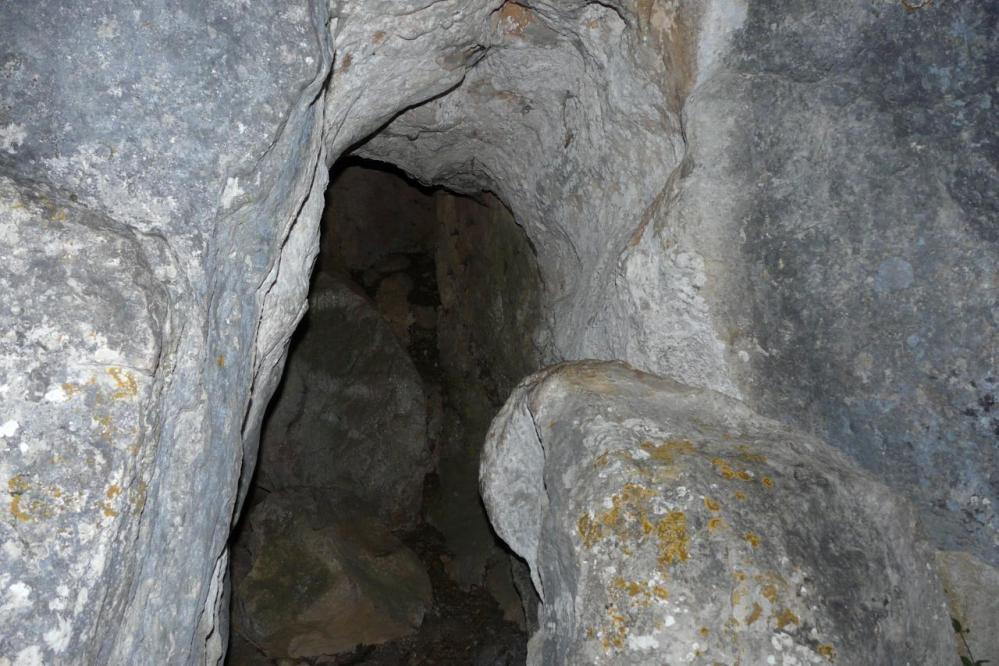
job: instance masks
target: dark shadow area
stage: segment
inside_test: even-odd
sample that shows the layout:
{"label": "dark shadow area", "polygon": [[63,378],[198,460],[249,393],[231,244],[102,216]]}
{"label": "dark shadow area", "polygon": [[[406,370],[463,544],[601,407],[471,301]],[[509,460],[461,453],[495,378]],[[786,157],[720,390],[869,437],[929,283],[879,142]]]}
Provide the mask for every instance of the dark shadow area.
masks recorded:
{"label": "dark shadow area", "polygon": [[478,493],[478,459],[490,421],[517,382],[538,368],[533,336],[538,320],[540,280],[532,247],[506,207],[489,192],[471,198],[417,184],[394,167],[346,157],[334,167],[323,216],[321,246],[310,290],[310,310],[292,339],[285,375],[265,418],[259,458],[243,514],[231,539],[231,636],[227,663],[233,666],[264,664],[523,664],[537,603],[526,568],[493,533]]}

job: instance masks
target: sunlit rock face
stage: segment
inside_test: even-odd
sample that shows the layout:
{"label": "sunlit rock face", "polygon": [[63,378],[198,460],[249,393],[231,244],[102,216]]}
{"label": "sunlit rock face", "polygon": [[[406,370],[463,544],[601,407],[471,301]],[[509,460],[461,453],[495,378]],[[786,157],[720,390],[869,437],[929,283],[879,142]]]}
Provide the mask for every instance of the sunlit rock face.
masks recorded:
{"label": "sunlit rock face", "polygon": [[288,338],[304,311],[328,166],[347,149],[393,162],[427,182],[498,193],[523,226],[539,257],[546,322],[533,336],[546,361],[619,357],[637,368],[743,399],[758,411],[820,436],[916,504],[933,544],[999,563],[995,445],[997,179],[993,72],[997,52],[995,3],[660,2],[325,2],[175,3],[169,9],[122,2],[42,1],[0,4],[0,240],[5,256],[0,313],[0,486],[7,494],[0,530],[0,656],[14,662],[151,664],[217,662],[225,641],[223,582],[228,531],[255,462],[260,421],[280,376]]}
{"label": "sunlit rock face", "polygon": [[949,619],[939,583],[931,568],[932,551],[917,538],[915,511],[830,446],[756,415],[729,397],[640,373],[623,364],[586,362],[561,365],[534,375],[517,388],[493,425],[486,444],[481,482],[484,499],[498,532],[527,560],[544,603],[540,630],[531,641],[530,664],[771,663],[948,663],[954,656]]}

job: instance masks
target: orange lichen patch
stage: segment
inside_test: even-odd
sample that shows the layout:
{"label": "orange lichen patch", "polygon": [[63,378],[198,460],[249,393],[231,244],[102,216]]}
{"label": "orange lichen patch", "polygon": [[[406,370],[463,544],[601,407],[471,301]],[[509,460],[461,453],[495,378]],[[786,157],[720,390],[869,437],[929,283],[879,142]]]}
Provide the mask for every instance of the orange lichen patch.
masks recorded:
{"label": "orange lichen patch", "polygon": [[513,2],[507,2],[499,9],[499,23],[502,29],[506,34],[520,36],[529,25],[534,22],[534,17],[531,11],[523,6]]}
{"label": "orange lichen patch", "polygon": [[730,480],[736,478],[736,471],[724,460],[720,458],[714,458],[711,462],[715,467],[716,471],[725,478]]}
{"label": "orange lichen patch", "polygon": [[741,501],[745,501],[747,497],[745,493],[741,491],[736,491],[734,494],[737,500]]}
{"label": "orange lichen patch", "polygon": [[101,502],[101,510],[104,516],[109,518],[113,518],[118,517],[119,513],[113,509],[109,502]]}
{"label": "orange lichen patch", "polygon": [[598,468],[606,467],[609,462],[610,456],[610,452],[604,452],[597,457],[594,461],[594,466]]}
{"label": "orange lichen patch", "polygon": [[[50,518],[56,514],[56,507],[45,494],[57,499],[62,496],[62,490],[54,485],[47,489],[38,487],[32,488],[28,481],[21,475],[16,475],[8,480],[8,493],[11,498],[9,509],[16,521],[25,522]],[[29,499],[29,493],[36,497]]]}
{"label": "orange lichen patch", "polygon": [[225,366],[225,356],[223,355],[219,355],[216,359],[216,363],[217,367],[222,368],[226,367]]}
{"label": "orange lichen patch", "polygon": [[774,485],[774,483],[772,479],[768,477],[762,477],[761,481],[762,485],[763,485],[768,488],[772,488]]}
{"label": "orange lichen patch", "polygon": [[643,591],[643,586],[635,581],[627,581],[621,577],[615,577],[612,581],[612,587],[619,590],[627,592],[628,595],[632,597],[636,596]]}
{"label": "orange lichen patch", "polygon": [[640,448],[649,454],[653,460],[669,465],[674,464],[677,454],[689,454],[694,452],[694,444],[688,440],[669,440],[657,445],[647,441],[641,444]]}
{"label": "orange lichen patch", "polygon": [[709,511],[716,512],[720,510],[720,503],[710,498],[706,497],[704,499],[704,503],[706,507]]}
{"label": "orange lichen patch", "polygon": [[725,526],[726,524],[723,518],[717,517],[709,519],[707,524],[709,531],[715,531]]}
{"label": "orange lichen patch", "polygon": [[710,629],[706,627],[701,627],[698,631],[699,634],[703,637],[707,637],[710,633]]}
{"label": "orange lichen patch", "polygon": [[386,33],[380,30],[373,33],[371,40],[373,44],[380,44],[385,40]]}
{"label": "orange lichen patch", "polygon": [[595,638],[596,636],[596,630],[591,627],[586,629],[585,634],[586,639],[591,640]]}
{"label": "orange lichen patch", "polygon": [[75,394],[81,391],[80,387],[76,384],[68,382],[61,385],[63,390],[68,398],[72,398]]}
{"label": "orange lichen patch", "polygon": [[684,513],[679,511],[673,511],[660,520],[657,526],[657,533],[659,549],[658,563],[661,570],[665,570],[670,565],[675,562],[686,561],[688,557],[688,550],[689,540],[686,517]]}
{"label": "orange lichen patch", "polygon": [[603,633],[603,637],[601,643],[605,651],[609,651],[612,647],[618,649],[623,647],[628,631],[626,617],[612,609],[607,612],[611,622],[609,626]]}
{"label": "orange lichen patch", "polygon": [[742,480],[747,481],[752,479],[752,474],[747,471],[743,470],[736,471],[736,477]]}
{"label": "orange lichen patch", "polygon": [[627,580],[617,575],[610,583],[609,591],[615,591],[628,595],[624,597],[618,596],[618,600],[630,605],[637,602],[640,607],[648,607],[653,600],[667,600],[670,593],[663,587],[653,582],[645,583]]}
{"label": "orange lichen patch", "polygon": [[773,585],[765,585],[761,591],[762,595],[772,604],[776,603],[777,595],[777,588]]}
{"label": "orange lichen patch", "polygon": [[759,604],[754,602],[750,613],[746,617],[744,621],[748,625],[752,624],[759,619],[762,614],[762,608]]}
{"label": "orange lichen patch", "polygon": [[815,652],[824,657],[830,661],[834,661],[836,656],[835,650],[833,646],[829,644],[820,644],[815,648]]}
{"label": "orange lichen patch", "polygon": [[753,548],[757,548],[761,541],[759,536],[751,532],[747,532],[742,538],[749,543]]}
{"label": "orange lichen patch", "polygon": [[733,575],[736,581],[741,582],[747,579],[747,574],[741,571],[736,571]]}
{"label": "orange lichen patch", "polygon": [[108,487],[105,494],[108,499],[113,499],[121,494],[121,488],[118,484],[113,484]]}
{"label": "orange lichen patch", "polygon": [[345,53],[342,58],[339,70],[342,74],[346,72],[350,69],[353,61],[353,56],[349,53]]}
{"label": "orange lichen patch", "polygon": [[20,475],[16,475],[8,480],[8,493],[11,497],[10,508],[10,512],[15,519],[22,522],[29,522],[31,518],[29,514],[21,508],[21,503],[22,495],[28,491],[30,486],[26,480]]}
{"label": "orange lichen patch", "polygon": [[783,611],[775,616],[778,629],[783,629],[789,624],[800,625],[800,620],[793,612],[788,609],[784,609]]}
{"label": "orange lichen patch", "polygon": [[628,528],[633,519],[637,519],[638,524],[644,525],[649,522],[647,510],[643,507],[656,493],[635,483],[627,483],[620,492],[611,497],[611,508],[603,512],[596,513],[592,518],[589,513],[584,514],[577,520],[577,527],[584,546],[589,548],[610,534],[614,534],[623,539],[628,536]]}
{"label": "orange lichen patch", "polygon": [[106,370],[114,381],[118,389],[110,396],[114,400],[123,399],[135,397],[138,393],[138,386],[133,374],[120,368],[111,367]]}

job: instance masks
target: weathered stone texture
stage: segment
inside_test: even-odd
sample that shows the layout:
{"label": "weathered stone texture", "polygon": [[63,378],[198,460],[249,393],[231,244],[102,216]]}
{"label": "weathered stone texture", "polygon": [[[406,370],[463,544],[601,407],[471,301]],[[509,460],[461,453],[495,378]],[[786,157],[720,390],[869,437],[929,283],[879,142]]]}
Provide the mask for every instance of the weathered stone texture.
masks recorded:
{"label": "weathered stone texture", "polygon": [[[217,662],[224,648],[224,623],[217,626],[227,541],[244,454],[256,451],[255,430],[277,378],[287,338],[303,309],[326,170],[319,168],[322,95],[330,58],[323,3],[253,3],[253,7],[189,2],[167,6],[77,1],[2,3],[0,18],[0,171],[5,177],[3,253],[6,275],[4,326],[5,387],[0,420],[19,424],[5,445],[3,480],[9,503],[36,509],[24,521],[8,510],[0,523],[3,593],[18,597],[0,624],[0,656],[15,663],[144,664]],[[316,184],[320,203],[305,201]]]}
{"label": "weathered stone texture", "polygon": [[[621,358],[638,368],[745,399],[753,409],[824,438],[915,503],[935,545],[999,564],[996,466],[997,174],[995,85],[999,6],[988,2],[647,2],[353,1],[131,3],[120,0],[0,2],[0,237],[6,282],[0,336],[2,461],[7,507],[0,530],[2,588],[0,654],[7,659],[119,664],[216,663],[224,642],[223,587],[228,530],[254,466],[260,422],[280,374],[289,335],[303,312],[329,164],[377,130],[360,154],[393,162],[427,183],[494,192],[508,205],[538,254],[546,319],[534,341],[544,361]],[[81,455],[73,476],[50,460]],[[94,513],[101,492],[117,517]],[[103,600],[75,605],[82,591],[93,589]],[[142,514],[129,500],[144,484]],[[88,544],[106,544],[104,562]]]}
{"label": "weathered stone texture", "polygon": [[915,510],[829,446],[754,414],[732,398],[643,374],[623,364],[586,362],[557,366],[533,376],[519,386],[494,423],[486,444],[481,479],[483,495],[496,529],[528,563],[544,603],[539,634],[532,640],[531,664],[819,663],[944,664],[954,659],[950,624],[929,548],[917,535]]}
{"label": "weathered stone texture", "polygon": [[332,507],[321,493],[305,490],[275,492],[248,511],[247,538],[234,553],[233,581],[236,601],[232,629],[273,659],[320,657],[353,650],[357,645],[373,645],[412,633],[420,624],[431,597],[431,583],[419,559],[364,509],[359,512],[345,500]]}

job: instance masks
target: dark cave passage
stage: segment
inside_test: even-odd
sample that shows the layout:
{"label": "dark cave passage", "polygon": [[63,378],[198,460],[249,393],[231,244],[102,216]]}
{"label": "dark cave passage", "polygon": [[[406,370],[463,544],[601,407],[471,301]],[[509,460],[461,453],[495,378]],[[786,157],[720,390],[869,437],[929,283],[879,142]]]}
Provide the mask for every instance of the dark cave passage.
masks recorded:
{"label": "dark cave passage", "polygon": [[490,421],[516,383],[538,367],[533,335],[538,319],[540,281],[531,245],[503,203],[487,192],[471,198],[421,186],[387,165],[348,158],[334,166],[323,215],[321,248],[313,274],[309,311],[291,343],[284,379],[268,410],[253,487],[232,541],[230,573],[232,629],[227,664],[522,664],[537,602],[525,565],[513,557],[492,531],[478,492],[478,458]]}

